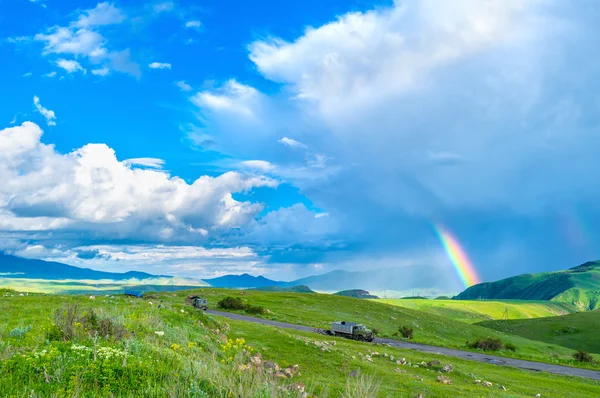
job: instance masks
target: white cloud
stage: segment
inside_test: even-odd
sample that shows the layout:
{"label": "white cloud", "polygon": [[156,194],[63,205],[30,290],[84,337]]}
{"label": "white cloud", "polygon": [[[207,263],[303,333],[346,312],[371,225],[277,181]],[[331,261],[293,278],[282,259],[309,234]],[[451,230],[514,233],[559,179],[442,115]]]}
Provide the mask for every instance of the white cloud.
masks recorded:
{"label": "white cloud", "polygon": [[142,166],[148,167],[150,168],[161,169],[165,163],[164,160],[156,158],[130,158],[132,159],[127,159],[122,162],[127,165]]}
{"label": "white cloud", "polygon": [[175,85],[181,89],[183,91],[191,91],[192,89],[192,87],[184,81],[182,80],[183,81],[179,81],[175,82]]}
{"label": "white cloud", "polygon": [[201,92],[196,95],[191,99],[193,103],[202,108],[209,110],[233,113],[249,117],[254,117],[254,108],[260,100],[260,94],[255,88],[239,83],[234,78],[226,82],[219,90],[215,91],[209,90]]}
{"label": "white cloud", "polygon": [[174,10],[175,6],[173,2],[169,1],[167,1],[163,2],[157,3],[153,5],[153,9],[155,13],[159,13],[166,12]]}
{"label": "white cloud", "polygon": [[195,20],[189,20],[191,21],[187,21],[185,25],[186,28],[194,28],[196,29],[201,27],[201,21]]}
{"label": "white cloud", "polygon": [[[34,123],[26,122],[19,126],[0,130],[0,230],[9,231],[37,230],[42,231],[67,229],[90,233],[94,238],[117,239],[132,238],[156,242],[169,242],[173,240],[188,240],[197,242],[235,227],[244,226],[263,209],[260,204],[235,200],[232,194],[250,190],[256,187],[276,187],[276,181],[262,176],[246,176],[231,171],[215,177],[202,176],[190,184],[159,169],[132,167],[132,165],[161,166],[158,159],[132,159],[120,162],[112,149],[103,144],[89,144],[66,154],[57,153],[53,146],[39,142],[43,131]],[[49,121],[54,119],[53,113],[42,108],[36,96],[35,103]]]}
{"label": "white cloud", "polygon": [[278,141],[280,143],[286,146],[297,148],[306,148],[308,147],[304,144],[298,141],[287,137],[284,137]]}
{"label": "white cloud", "polygon": [[78,62],[74,60],[59,59],[56,61],[56,65],[66,71],[70,74],[75,72],[79,72],[79,71],[85,74],[87,72]]}
{"label": "white cloud", "polygon": [[38,112],[43,115],[47,122],[48,126],[55,126],[56,124],[56,117],[54,111],[47,109],[42,106],[38,97],[34,95],[33,100],[33,102]]}
{"label": "white cloud", "polygon": [[53,54],[70,54],[76,57],[85,57],[94,65],[108,61],[114,70],[139,76],[139,67],[130,58],[129,50],[111,51],[108,46],[108,41],[100,32],[104,27],[122,23],[126,18],[122,11],[110,3],[102,2],[94,8],[80,12],[77,18],[67,26],[54,26],[44,33],[39,33],[34,36],[34,40],[45,43],[43,53],[44,55]]}
{"label": "white cloud", "polygon": [[110,74],[110,69],[106,67],[102,67],[104,68],[95,69],[90,72],[93,74],[99,76],[106,76]]}
{"label": "white cloud", "polygon": [[151,69],[171,69],[172,67],[173,66],[169,63],[168,63],[153,62],[148,65]]}
{"label": "white cloud", "polygon": [[53,71],[43,75],[45,77],[52,78],[56,76],[57,74],[57,72],[55,71]]}
{"label": "white cloud", "polygon": [[272,164],[266,161],[262,160],[248,160],[246,161],[242,161],[241,164],[243,167],[253,169],[259,170],[264,172],[267,171],[271,170],[275,167]]}
{"label": "white cloud", "polygon": [[11,125],[15,124],[17,120],[17,116],[15,115],[11,121],[10,124]]}
{"label": "white cloud", "polygon": [[26,72],[28,73],[25,73],[21,76],[24,77],[28,77],[32,76],[32,73],[30,72]]}
{"label": "white cloud", "polygon": [[74,25],[80,28],[86,28],[95,26],[99,26],[117,24],[123,22],[126,18],[121,10],[106,2],[98,3],[95,9],[85,10]]}

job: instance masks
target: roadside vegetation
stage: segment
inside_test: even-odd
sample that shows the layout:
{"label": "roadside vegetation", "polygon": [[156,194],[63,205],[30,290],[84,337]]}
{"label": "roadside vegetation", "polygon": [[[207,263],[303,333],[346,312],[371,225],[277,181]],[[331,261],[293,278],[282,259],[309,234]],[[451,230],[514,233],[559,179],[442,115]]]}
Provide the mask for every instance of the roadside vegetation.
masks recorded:
{"label": "roadside vegetation", "polygon": [[[542,374],[388,347],[309,333],[281,330],[267,326],[227,320],[184,305],[184,299],[189,293],[157,293],[143,299],[120,296],[84,296],[22,295],[4,290],[0,295],[0,396],[21,397],[81,396],[90,397],[346,397],[411,397],[421,394],[427,397],[463,396],[468,397],[506,396],[511,397],[569,395],[573,390],[583,397],[600,395],[600,383],[584,379]],[[251,295],[244,295],[244,302],[258,305]],[[224,292],[223,299],[235,292]]]}

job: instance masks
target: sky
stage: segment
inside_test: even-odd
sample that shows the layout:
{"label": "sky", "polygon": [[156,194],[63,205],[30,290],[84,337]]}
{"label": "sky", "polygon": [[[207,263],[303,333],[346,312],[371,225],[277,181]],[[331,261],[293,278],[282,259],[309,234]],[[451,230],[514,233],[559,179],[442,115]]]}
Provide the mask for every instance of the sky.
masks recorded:
{"label": "sky", "polygon": [[460,246],[476,275],[474,280],[490,281],[520,273],[560,270],[600,257],[600,186],[596,171],[600,165],[600,57],[597,53],[600,11],[593,1],[523,0],[289,1],[130,1],[0,0],[0,250],[24,257],[51,260],[108,271],[136,270],[198,278],[245,272],[285,280],[331,271],[399,268],[431,274],[455,290],[464,286],[436,232],[442,228]]}

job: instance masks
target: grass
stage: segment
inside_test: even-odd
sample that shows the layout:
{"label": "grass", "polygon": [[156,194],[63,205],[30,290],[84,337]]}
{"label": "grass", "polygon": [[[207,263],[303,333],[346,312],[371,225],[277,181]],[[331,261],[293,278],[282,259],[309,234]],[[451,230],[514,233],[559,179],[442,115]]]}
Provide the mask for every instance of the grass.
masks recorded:
{"label": "grass", "polygon": [[502,321],[488,321],[480,323],[479,325],[502,332],[514,334],[530,339],[537,340],[578,350],[588,351],[592,353],[600,354],[600,340],[598,337],[598,331],[600,328],[600,310],[583,312],[561,316],[549,317],[545,318]]}
{"label": "grass", "polygon": [[[594,397],[600,395],[600,383],[584,379],[542,374],[382,346],[378,346],[308,333],[280,330],[267,326],[227,320],[211,316],[183,304],[186,293],[156,293],[149,299],[98,296],[92,301],[88,296],[70,295],[15,295],[11,292],[0,292],[0,396],[21,397],[60,397],[64,396],[107,397],[298,397],[303,395],[290,389],[304,383],[309,397],[412,397],[419,394],[429,397],[491,397],[500,395],[508,397],[547,396],[569,396],[575,390],[580,397]],[[299,373],[292,378],[281,379],[265,372],[240,369],[255,352],[261,352],[263,360],[274,361],[282,367],[299,364]],[[444,374],[453,380],[451,386],[437,382],[441,367],[450,362],[455,371]],[[428,368],[421,363],[436,360],[440,363]],[[486,387],[482,381],[491,381],[492,387]],[[395,363],[399,358],[405,358],[404,364]],[[55,314],[60,308],[63,315],[57,318]],[[354,377],[349,374],[357,370],[361,371]],[[128,332],[123,336],[121,326]],[[68,329],[68,335],[60,329]]]}
{"label": "grass", "polygon": [[538,318],[573,313],[576,309],[571,305],[563,303],[544,301],[520,301],[516,300],[510,301],[494,301],[460,300],[384,299],[379,299],[378,302],[414,309],[468,323],[475,323],[487,320],[495,320],[500,319],[504,314],[505,310],[508,310],[508,319]]}
{"label": "grass", "polygon": [[[373,301],[325,294],[302,294],[247,291],[207,288],[193,291],[208,300],[210,308],[215,308],[218,301],[227,296],[240,297],[253,305],[264,307],[267,311],[262,317],[268,319],[321,328],[329,328],[332,321],[346,320],[363,323],[371,328],[380,330],[379,337],[391,337],[402,325],[414,328],[414,342],[438,346],[470,350],[465,343],[482,338],[498,338],[517,347],[516,351],[507,350],[499,351],[495,355],[511,357],[542,362],[561,364],[572,366],[598,368],[600,365],[578,363],[572,359],[573,350],[553,344],[526,339],[522,337],[478,326],[423,312]],[[177,298],[181,301],[188,292],[176,292]]]}

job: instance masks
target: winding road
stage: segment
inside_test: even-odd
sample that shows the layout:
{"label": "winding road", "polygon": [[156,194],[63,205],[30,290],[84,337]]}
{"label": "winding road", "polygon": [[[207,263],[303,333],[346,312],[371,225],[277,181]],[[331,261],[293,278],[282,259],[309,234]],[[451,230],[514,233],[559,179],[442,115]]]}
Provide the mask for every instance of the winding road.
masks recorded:
{"label": "winding road", "polygon": [[[521,360],[453,349],[382,338],[376,338],[373,343],[387,344],[391,346],[406,349],[410,349],[422,352],[442,355],[491,364],[512,367],[531,371],[551,373],[560,375],[581,377],[590,379],[600,381],[600,372],[592,370]],[[269,320],[232,313],[213,310],[205,311],[210,314],[225,317],[233,320],[249,322],[277,327],[285,329],[290,329],[309,332],[314,332],[316,328],[299,325]]]}

